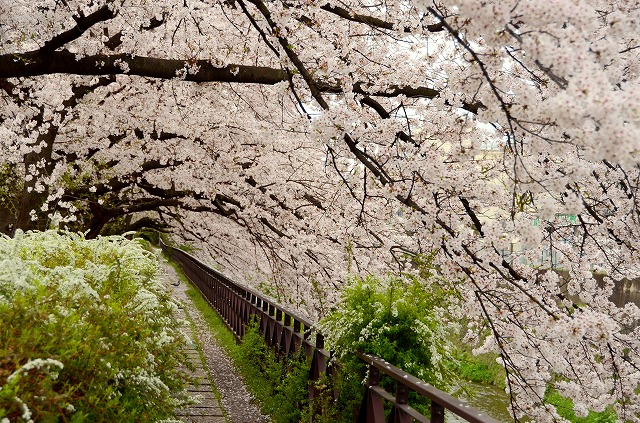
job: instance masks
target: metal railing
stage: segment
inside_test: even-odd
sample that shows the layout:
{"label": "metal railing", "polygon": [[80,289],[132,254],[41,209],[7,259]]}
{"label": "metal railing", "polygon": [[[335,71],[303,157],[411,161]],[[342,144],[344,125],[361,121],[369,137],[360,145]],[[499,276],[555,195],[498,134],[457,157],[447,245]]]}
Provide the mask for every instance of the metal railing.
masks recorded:
{"label": "metal railing", "polygon": [[[308,358],[312,356],[309,381],[317,380],[326,374],[330,376],[334,373],[332,367],[328,366],[330,355],[324,348],[324,338],[315,328],[315,324],[255,290],[233,281],[182,250],[169,247],[160,241],[161,249],[181,266],[185,274],[201,292],[210,304],[220,315],[239,341],[244,334],[247,325],[255,319],[259,322],[259,329],[268,345],[281,355],[291,355],[303,350]],[[369,366],[368,373],[367,386],[356,421],[358,423],[383,423],[385,419],[384,402],[390,402],[392,407],[388,422],[401,423],[417,422],[444,423],[445,409],[471,423],[499,423],[495,419],[408,373],[375,356],[357,352],[357,356]],[[411,390],[431,401],[431,417],[426,417],[408,404],[408,395]],[[392,394],[379,385],[381,375],[385,375],[396,381],[396,393]],[[309,383],[309,398],[316,398],[320,393],[313,383]]]}

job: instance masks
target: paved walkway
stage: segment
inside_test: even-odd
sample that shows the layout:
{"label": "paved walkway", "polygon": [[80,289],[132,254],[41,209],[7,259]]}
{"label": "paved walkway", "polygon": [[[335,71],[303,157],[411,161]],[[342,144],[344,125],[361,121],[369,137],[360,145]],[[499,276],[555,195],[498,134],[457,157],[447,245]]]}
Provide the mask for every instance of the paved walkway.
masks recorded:
{"label": "paved walkway", "polygon": [[[193,321],[191,317],[192,310],[188,310],[183,301],[183,307],[178,310],[177,317],[188,320],[191,324],[187,331],[189,336],[195,343],[185,346],[185,351],[188,361],[193,364],[195,368],[193,371],[188,371],[186,367],[182,368],[196,378],[197,383],[187,387],[187,391],[192,395],[200,396],[202,400],[200,404],[193,405],[188,408],[178,410],[176,414],[182,421],[190,423],[227,423],[216,393],[215,388],[211,383],[209,373],[205,366],[205,361],[197,347],[201,346],[197,336],[195,337]],[[176,295],[178,290],[177,282],[173,277],[171,281],[172,292]]]}
{"label": "paved walkway", "polygon": [[189,359],[195,366],[195,376],[202,381],[196,386],[189,386],[187,391],[203,396],[202,403],[177,412],[178,417],[185,422],[192,423],[269,423],[269,418],[261,413],[256,401],[248,391],[244,382],[237,373],[229,357],[210,332],[203,316],[186,294],[187,286],[178,276],[174,268],[166,263],[166,259],[161,255],[160,260],[168,275],[168,281],[173,297],[184,306],[180,308],[178,317],[185,318],[192,323],[189,335],[196,344],[188,346],[186,352]]}

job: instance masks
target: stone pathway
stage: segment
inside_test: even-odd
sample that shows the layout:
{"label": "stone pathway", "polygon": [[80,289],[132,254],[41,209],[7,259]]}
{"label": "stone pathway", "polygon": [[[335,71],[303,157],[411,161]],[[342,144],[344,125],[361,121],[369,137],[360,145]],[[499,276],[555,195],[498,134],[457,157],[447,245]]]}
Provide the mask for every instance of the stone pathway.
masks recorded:
{"label": "stone pathway", "polygon": [[196,365],[195,376],[203,381],[197,386],[188,387],[189,392],[203,396],[202,403],[177,412],[178,417],[185,422],[200,423],[270,423],[270,418],[262,414],[256,401],[247,389],[245,383],[237,373],[230,358],[209,331],[207,324],[202,315],[186,294],[187,286],[178,276],[174,268],[166,263],[166,259],[161,255],[160,260],[167,273],[169,285],[174,298],[184,306],[179,310],[179,317],[185,318],[192,323],[190,336],[196,344],[187,347],[187,356]]}
{"label": "stone pathway", "polygon": [[[185,367],[181,369],[195,377],[197,381],[196,385],[191,385],[187,387],[187,391],[192,395],[200,396],[202,399],[201,403],[193,405],[185,409],[181,409],[176,412],[177,417],[183,421],[189,423],[228,423],[219,404],[218,396],[215,391],[215,387],[211,383],[209,373],[205,366],[204,358],[198,349],[201,345],[198,338],[194,333],[193,321],[191,316],[192,310],[188,310],[189,306],[184,301],[180,301],[184,306],[177,311],[177,317],[187,320],[192,323],[188,329],[187,333],[194,343],[185,347],[185,351],[188,361],[194,365],[195,369],[190,371]],[[179,281],[176,274],[170,280],[171,286],[171,290],[175,297],[179,288]]]}

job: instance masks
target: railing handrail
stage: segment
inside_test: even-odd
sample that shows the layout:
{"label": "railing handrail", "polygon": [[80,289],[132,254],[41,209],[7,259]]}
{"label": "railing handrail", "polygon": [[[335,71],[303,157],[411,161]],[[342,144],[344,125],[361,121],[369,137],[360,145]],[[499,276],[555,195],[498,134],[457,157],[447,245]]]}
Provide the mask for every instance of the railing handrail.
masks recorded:
{"label": "railing handrail", "polygon": [[204,270],[214,275],[218,278],[223,280],[227,285],[241,289],[254,295],[263,301],[277,308],[304,324],[309,328],[316,328],[317,324],[311,321],[292,310],[280,304],[273,298],[243,284],[232,280],[221,272],[207,265],[194,256],[184,250],[166,245],[161,239],[160,241],[161,245],[170,248],[179,253],[187,257]]}
{"label": "railing handrail", "polygon": [[499,423],[487,414],[473,408],[464,401],[457,398],[404,371],[381,358],[374,355],[361,352],[354,353],[364,362],[376,368],[386,375],[394,379],[410,389],[422,395],[452,411],[455,409],[457,415],[471,422],[482,423]]}
{"label": "railing handrail", "polygon": [[[316,380],[324,373],[330,373],[333,369],[327,367],[330,355],[324,348],[324,337],[317,329],[317,324],[312,322],[283,306],[268,296],[234,281],[183,250],[168,246],[160,240],[161,248],[179,261],[187,275],[205,296],[211,305],[215,308],[238,338],[242,337],[245,325],[250,321],[251,316],[260,316],[260,327],[268,344],[286,355],[298,351],[303,347],[306,354],[313,357],[309,376],[309,380]],[[355,355],[369,366],[369,379],[357,423],[382,422],[384,419],[383,399],[393,404],[391,420],[401,422],[417,421],[419,422],[444,423],[444,410],[446,409],[472,423],[500,423],[487,414],[475,409],[462,400],[458,399],[376,356],[355,351]],[[411,390],[431,400],[431,415],[429,419],[409,406],[407,394]],[[395,397],[378,385],[380,372],[396,380],[397,393]],[[309,387],[309,397],[313,398],[320,394],[318,390],[312,383]],[[204,279],[192,268],[185,265],[188,261],[209,277]],[[315,331],[315,337],[309,336]],[[233,293],[235,297],[230,296],[229,292]]]}

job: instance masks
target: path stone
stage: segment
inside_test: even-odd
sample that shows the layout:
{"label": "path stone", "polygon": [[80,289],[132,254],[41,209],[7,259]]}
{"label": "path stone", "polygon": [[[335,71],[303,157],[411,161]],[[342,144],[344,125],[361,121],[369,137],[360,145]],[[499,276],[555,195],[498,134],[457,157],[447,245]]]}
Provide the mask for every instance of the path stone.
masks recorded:
{"label": "path stone", "polygon": [[[188,335],[198,344],[188,347],[187,354],[188,359],[194,363],[196,368],[193,373],[203,380],[197,385],[188,387],[188,391],[195,395],[201,395],[203,399],[202,403],[177,412],[178,417],[186,423],[269,423],[270,419],[261,413],[256,401],[250,393],[241,377],[237,373],[235,367],[226,353],[209,331],[207,324],[202,315],[186,294],[187,287],[184,282],[180,280],[174,268],[168,264],[165,258],[161,255],[160,260],[168,275],[168,285],[174,298],[184,306],[179,311],[178,317],[182,317],[192,322],[195,330]],[[204,357],[200,356],[197,345],[201,347]]]}
{"label": "path stone", "polygon": [[[187,391],[192,395],[199,395],[202,399],[201,403],[193,405],[183,409],[176,410],[176,416],[184,422],[189,423],[228,423],[227,422],[212,385],[202,357],[198,349],[201,344],[198,338],[194,333],[191,326],[187,330],[189,337],[193,340],[194,344],[185,346],[185,355],[187,359],[193,366],[193,370],[188,370],[186,366],[181,368],[196,379],[196,384],[187,386]],[[185,319],[192,322],[191,313],[188,309],[188,305],[183,304],[183,307],[177,310],[176,315],[178,318]],[[178,285],[177,278],[171,278],[171,286],[173,292]]]}

